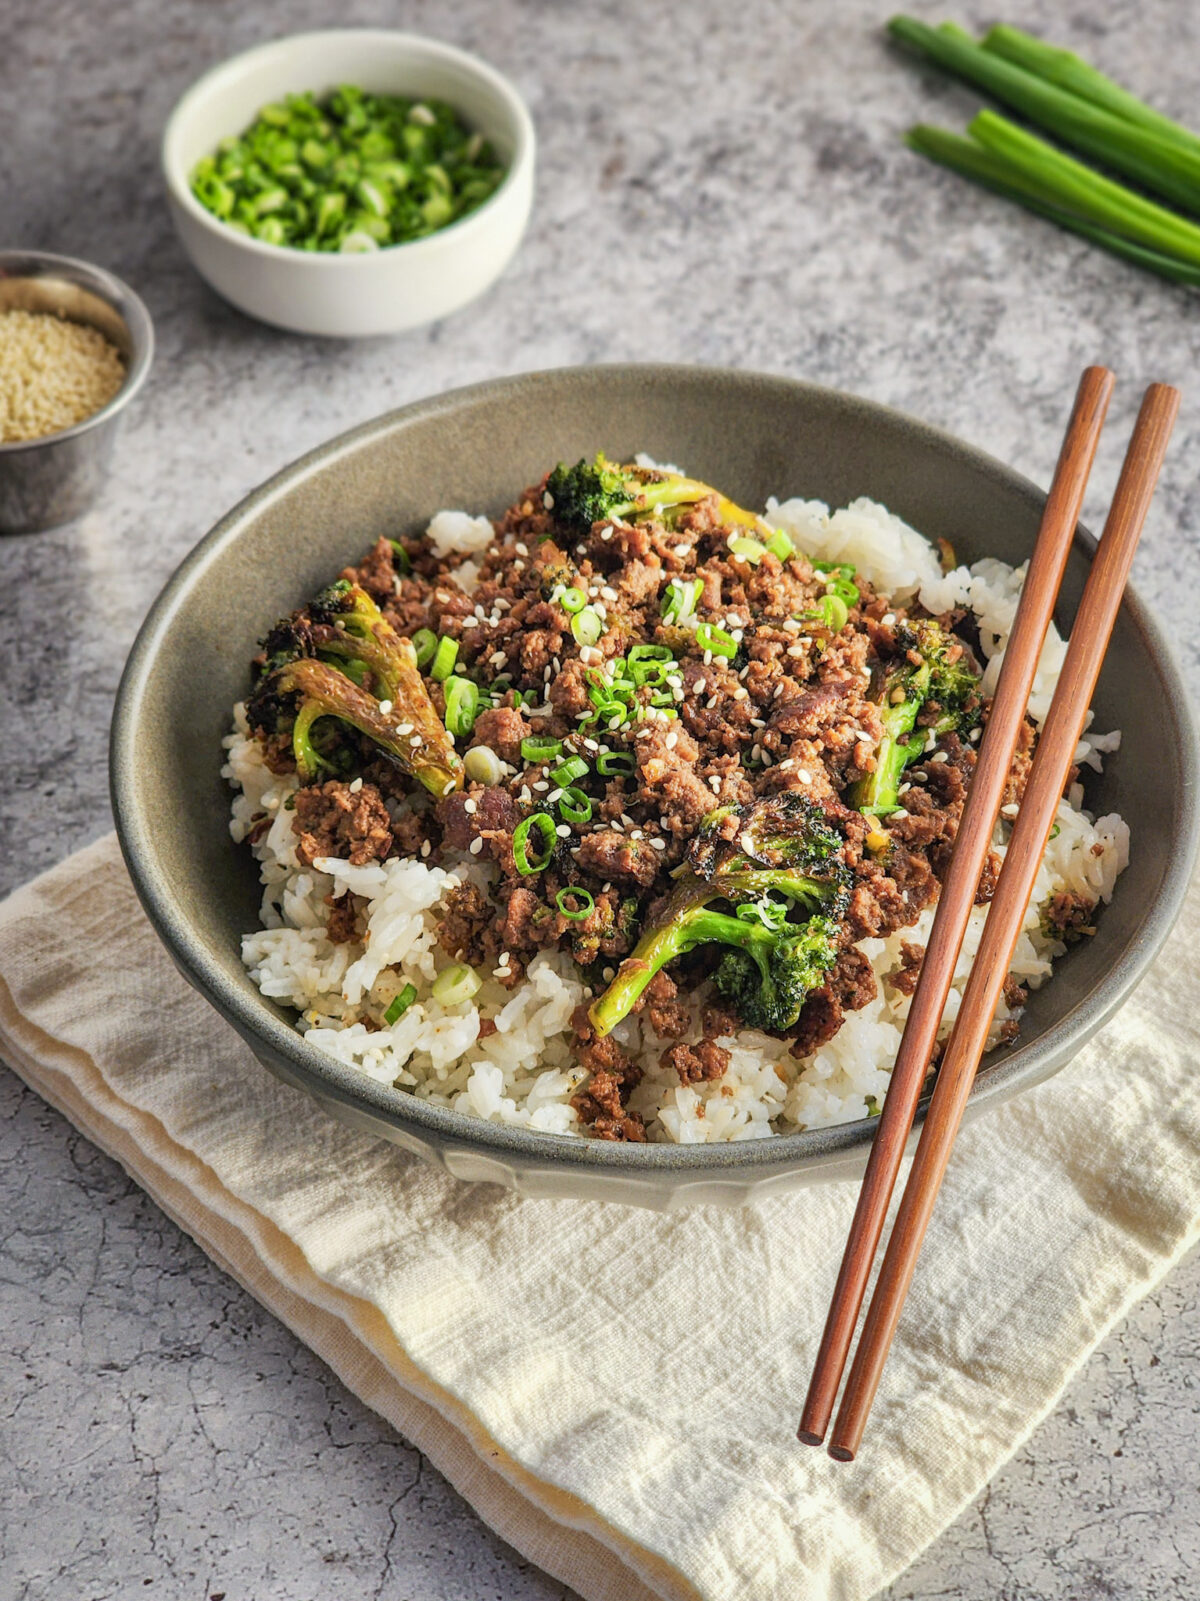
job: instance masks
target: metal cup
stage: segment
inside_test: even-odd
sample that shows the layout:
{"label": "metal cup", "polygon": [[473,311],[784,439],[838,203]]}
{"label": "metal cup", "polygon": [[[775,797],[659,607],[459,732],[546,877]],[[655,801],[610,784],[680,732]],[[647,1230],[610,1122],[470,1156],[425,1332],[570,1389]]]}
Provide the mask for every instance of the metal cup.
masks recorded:
{"label": "metal cup", "polygon": [[58,526],[79,516],[90,506],[103,484],[124,410],[144,382],[152,360],[154,341],[152,322],[142,300],[115,276],[80,260],[42,252],[0,251],[0,312],[14,309],[56,315],[95,327],[118,348],[125,360],[127,377],[109,404],[70,428],[32,440],[0,443],[0,533],[28,533]]}

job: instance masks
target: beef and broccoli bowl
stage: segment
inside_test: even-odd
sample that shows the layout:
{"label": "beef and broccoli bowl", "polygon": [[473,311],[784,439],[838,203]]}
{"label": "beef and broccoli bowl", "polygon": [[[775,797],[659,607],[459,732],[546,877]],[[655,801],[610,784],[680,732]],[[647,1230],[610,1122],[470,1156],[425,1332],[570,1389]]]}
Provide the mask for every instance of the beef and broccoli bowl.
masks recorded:
{"label": "beef and broccoli bowl", "polygon": [[[612,1141],[693,1143],[753,1139],[872,1117],[882,1104],[1019,593],[1022,571],[988,558],[967,566],[869,499],[838,509],[796,498],[749,510],[677,468],[601,457],[554,465],[497,519],[446,509],[420,532],[384,537],[287,617],[268,619],[225,751],[235,834],[258,858],[263,888],[260,928],[245,933],[242,957],[261,993],[294,1010],[308,1042],[376,1081],[475,1116],[544,1132]],[[1042,985],[1069,944],[1089,937],[1129,855],[1125,822],[1085,811],[1084,776],[1118,746],[1117,734],[1087,731],[1055,826],[993,1030],[996,1040],[1015,1037],[1028,988]],[[1039,670],[956,981],[964,983],[1063,651],[1052,633]]]}

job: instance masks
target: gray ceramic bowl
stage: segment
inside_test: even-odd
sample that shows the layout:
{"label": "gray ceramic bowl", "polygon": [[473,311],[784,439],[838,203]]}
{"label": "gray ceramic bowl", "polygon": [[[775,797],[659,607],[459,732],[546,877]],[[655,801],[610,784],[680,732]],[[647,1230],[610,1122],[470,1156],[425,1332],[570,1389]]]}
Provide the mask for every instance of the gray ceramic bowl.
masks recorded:
{"label": "gray ceramic bowl", "polygon": [[[498,513],[550,463],[603,449],[616,457],[643,449],[718,484],[742,504],[796,493],[841,505],[861,493],[876,497],[928,535],[950,539],[962,560],[992,554],[1017,563],[1031,551],[1045,498],[1038,489],[993,460],[912,419],[844,394],[776,378],[698,368],[578,368],[506,379],[418,403],[368,424],[314,451],[255,492],[203,539],[167,584],[135,643],[119,692],[111,750],[112,790],[122,848],[147,913],[183,973],[280,1078],[313,1094],[336,1116],[440,1162],[461,1179],[499,1182],[529,1195],[586,1197],[662,1207],[714,1202],[739,1204],[779,1190],[861,1172],[872,1129],[870,1121],[761,1141],[711,1146],[618,1145],[504,1128],[436,1107],[371,1082],[304,1043],[288,1013],[261,997],[239,961],[239,935],[257,926],[257,867],[228,834],[229,795],[219,776],[221,738],[247,683],[246,663],[266,625],[300,602],[380,535],[421,527],[443,506]],[[1153,957],[1181,905],[1197,835],[1195,743],[1178,675],[1147,609],[1128,596],[1096,698],[1099,727],[1124,729],[1124,746],[1088,792],[1089,807],[1122,813],[1133,825],[1132,860],[1094,936],[1065,957],[1053,982],[1031,998],[1018,1046],[992,1052],[979,1075],[968,1115],[1057,1071],[1121,1003]],[[1080,530],[1064,590],[1067,619],[1077,603],[1094,541]]]}

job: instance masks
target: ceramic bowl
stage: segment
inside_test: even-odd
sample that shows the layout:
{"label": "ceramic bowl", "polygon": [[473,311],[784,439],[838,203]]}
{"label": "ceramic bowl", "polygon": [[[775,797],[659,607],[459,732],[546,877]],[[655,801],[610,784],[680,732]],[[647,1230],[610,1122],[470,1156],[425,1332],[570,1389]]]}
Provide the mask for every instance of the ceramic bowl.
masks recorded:
{"label": "ceramic bowl", "polygon": [[[784,379],[700,368],[597,367],[515,377],[441,396],[386,415],[312,452],[252,494],[205,537],[170,580],[139,634],[121,683],[110,750],[113,797],[123,851],[147,913],[182,971],[272,1071],[315,1096],[337,1116],[439,1162],[461,1179],[498,1182],[530,1195],[596,1198],[661,1207],[754,1200],[781,1189],[861,1173],[872,1130],[871,1120],[762,1140],[703,1146],[613,1144],[506,1128],[419,1101],[341,1065],[304,1042],[288,1012],[263,999],[239,961],[240,936],[257,926],[258,867],[228,833],[230,795],[218,774],[232,703],[246,693],[248,659],[263,631],[382,535],[422,528],[440,507],[500,513],[547,465],[604,450],[617,459],[642,449],[720,486],[741,504],[762,505],[768,495],[800,495],[841,505],[862,493],[878,499],[929,536],[949,538],[962,561],[990,554],[1018,564],[1031,552],[1044,502],[1043,492],[996,461],[906,416],[851,396]],[[1123,605],[1095,700],[1098,727],[1124,729],[1123,746],[1088,787],[1088,807],[1122,814],[1132,823],[1132,859],[1092,937],[1063,957],[1053,982],[1031,996],[1018,1044],[991,1052],[973,1089],[969,1117],[1058,1070],[1115,1010],[1151,961],[1180,907],[1197,838],[1196,746],[1179,677],[1153,618],[1131,592]],[[1094,544],[1080,529],[1068,569],[1060,626],[1074,613]]]}
{"label": "ceramic bowl", "polygon": [[[529,113],[513,85],[483,61],[437,40],[389,30],[347,29],[293,35],[256,47],[215,67],[188,90],[172,112],[163,135],[162,164],[172,216],[181,242],[200,274],[228,301],[257,319],[305,334],[357,337],[395,333],[445,317],[481,295],[510,263],[525,230],[533,194],[535,136]],[[311,91],[320,98],[346,82],[375,93],[431,96],[451,103],[472,128],[486,135],[508,167],[507,175],[493,195],[473,213],[427,237],[366,254],[311,253],[264,243],[230,228],[202,207],[190,190],[189,176],[197,161],[214,150],[222,138],[242,133],[263,106],[294,92]]]}

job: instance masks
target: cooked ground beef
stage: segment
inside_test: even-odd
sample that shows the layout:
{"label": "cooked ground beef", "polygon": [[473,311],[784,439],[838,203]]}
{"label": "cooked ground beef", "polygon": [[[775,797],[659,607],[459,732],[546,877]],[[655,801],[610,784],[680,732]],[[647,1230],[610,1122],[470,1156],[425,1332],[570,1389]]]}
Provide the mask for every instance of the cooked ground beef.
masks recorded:
{"label": "cooked ground beef", "polygon": [[293,825],[297,838],[296,855],[308,867],[319,857],[337,857],[358,865],[385,858],[392,850],[393,838],[390,818],[379,791],[372,785],[362,784],[356,792],[350,784],[331,779],[323,784],[304,787],[296,792]]}
{"label": "cooked ground beef", "polygon": [[[709,849],[735,851],[744,808],[767,797],[804,797],[836,832],[849,876],[837,961],[788,1032],[795,1055],[811,1052],[876,993],[870,965],[852,945],[909,926],[939,893],[977,756],[973,740],[937,729],[942,707],[927,701],[906,741],[913,744],[897,811],[876,818],[857,811],[850,789],[876,772],[885,746],[886,675],[916,661],[913,629],[930,624],[918,607],[906,612],[859,577],[845,627],[831,629],[822,609],[830,577],[800,557],[785,561],[766,548],[749,560],[735,552],[715,494],[659,520],[603,519],[581,535],[558,525],[545,480],[529,487],[499,521],[469,593],[456,578],[462,556],[439,558],[424,538],[382,539],[344,577],[362,586],[401,635],[425,629],[456,644],[455,674],[473,679],[484,695],[467,746],[490,748],[501,765],[498,783],[473,783],[433,801],[364,736],[327,718],[323,759],[364,779],[359,788],[327,775],[298,789],[294,823],[301,862],[332,854],[359,864],[401,853],[452,865],[465,851],[493,874],[489,889],[466,883],[448,897],[440,915],[440,944],[456,959],[503,968],[514,985],[540,949],[568,949],[598,992],[691,863],[703,828]],[[721,1076],[728,1057],[713,1041],[736,1033],[740,1019],[725,1005],[706,1010],[701,1045],[683,1044],[689,1022],[672,977],[661,971],[639,1002],[683,1084]],[[573,1104],[603,1138],[643,1138],[640,1122],[624,1109],[637,1075],[619,1048],[582,1026],[578,1056],[592,1076]],[[561,596],[575,590],[603,615],[599,639],[581,646]],[[1087,931],[1091,908],[1060,897],[1050,921],[1066,937]],[[695,617],[687,627],[662,615],[672,581],[696,590]],[[265,715],[258,725],[272,771],[289,767],[290,744]],[[321,620],[299,612],[290,623],[310,654],[335,637]],[[1026,723],[1004,799],[1020,799],[1035,734]],[[703,983],[716,963],[701,949],[671,968],[690,987]],[[351,938],[360,920],[351,901],[333,907],[334,938]],[[513,835],[539,812],[554,826],[552,841],[535,831],[516,855]],[[916,979],[915,947],[889,984],[907,994]],[[445,715],[445,684],[425,677],[436,715]],[[999,863],[991,858],[977,898],[990,899]],[[948,658],[970,659],[966,645],[951,635]],[[368,663],[363,680],[369,692],[381,693]],[[614,718],[613,679],[624,687]],[[976,721],[989,709],[975,697]]]}

